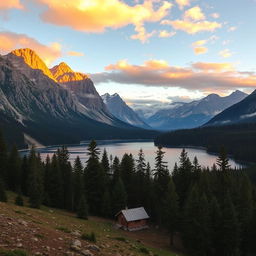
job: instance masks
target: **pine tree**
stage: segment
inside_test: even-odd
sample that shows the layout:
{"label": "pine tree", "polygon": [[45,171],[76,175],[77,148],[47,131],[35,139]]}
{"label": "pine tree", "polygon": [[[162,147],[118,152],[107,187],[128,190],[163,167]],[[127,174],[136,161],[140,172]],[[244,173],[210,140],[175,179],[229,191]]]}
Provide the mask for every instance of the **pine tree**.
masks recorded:
{"label": "pine tree", "polygon": [[173,173],[173,180],[175,184],[177,193],[178,194],[180,207],[183,208],[185,202],[188,196],[188,192],[191,186],[193,175],[192,176],[193,167],[187,155],[187,153],[184,148],[181,152],[179,161],[180,165],[177,169],[177,165],[175,169],[176,169]]}
{"label": "pine tree", "polygon": [[20,193],[16,196],[15,200],[15,204],[19,206],[24,206],[24,203],[22,195]]}
{"label": "pine tree", "polygon": [[79,156],[77,156],[76,160],[75,158],[74,169],[73,167],[74,173],[74,209],[77,210],[77,208],[81,199],[85,192],[85,190],[83,182],[83,167]]}
{"label": "pine tree", "polygon": [[7,202],[7,196],[5,192],[5,189],[4,184],[1,178],[0,179],[0,202]]}
{"label": "pine tree", "polygon": [[28,196],[29,192],[28,189],[29,191],[29,164],[28,157],[25,155],[22,160],[21,167],[21,190],[22,194],[25,194],[23,195]]}
{"label": "pine tree", "polygon": [[114,185],[112,195],[112,214],[114,215],[126,207],[127,199],[127,194],[125,190],[125,188],[123,182],[121,178],[120,177]]}
{"label": "pine tree", "polygon": [[111,197],[108,189],[106,188],[104,193],[103,195],[102,206],[102,210],[101,214],[102,216],[107,218],[112,217],[112,212],[111,201]]}
{"label": "pine tree", "polygon": [[222,253],[222,245],[220,241],[222,218],[222,216],[220,206],[216,198],[217,197],[213,197],[210,203],[210,240],[210,247],[212,248],[212,252],[211,255],[221,255]]}
{"label": "pine tree", "polygon": [[8,169],[7,176],[8,186],[10,190],[17,192],[20,190],[21,184],[21,160],[16,146],[13,146],[13,147],[9,156],[8,163]]}
{"label": "pine tree", "polygon": [[252,187],[248,177],[244,175],[241,177],[239,177],[239,185],[240,187],[236,204],[237,216],[239,224],[241,235],[241,249],[246,255],[249,245],[249,233],[250,225],[253,214],[253,206],[252,191]]}
{"label": "pine tree", "polygon": [[99,150],[95,141],[91,141],[91,142],[88,147],[88,153],[89,158],[87,161],[87,165],[85,169],[85,185],[86,193],[90,210],[91,213],[96,215],[100,215],[102,206],[102,193],[104,190],[106,182],[105,174],[101,164],[99,161],[99,154],[100,154]]}
{"label": "pine tree", "polygon": [[51,178],[51,160],[49,156],[50,155],[47,155],[44,166],[44,171],[43,176],[44,174],[44,195],[43,204],[49,206],[51,205],[50,196],[49,198],[49,193],[50,187],[49,186]]}
{"label": "pine tree", "polygon": [[240,242],[239,225],[237,217],[237,214],[234,207],[233,203],[229,194],[228,193],[225,197],[224,202],[222,213],[222,219],[220,236],[219,238],[222,244],[222,255],[225,256],[235,255],[239,255],[239,246]]}
{"label": "pine tree", "polygon": [[119,158],[118,157],[114,157],[113,163],[112,167],[113,173],[112,185],[117,182],[117,180],[121,177],[120,162]]}
{"label": "pine tree", "polygon": [[229,161],[226,151],[224,147],[221,147],[219,155],[216,162],[218,166],[221,171],[226,171],[230,169]]}
{"label": "pine tree", "polygon": [[29,197],[30,207],[35,208],[40,208],[41,203],[43,198],[43,186],[41,169],[40,162],[38,156],[37,156],[34,148],[32,148],[30,152],[29,159]]}
{"label": "pine tree", "polygon": [[160,145],[157,150],[155,160],[154,181],[154,185],[155,193],[157,201],[155,207],[157,210],[156,214],[157,216],[157,220],[159,224],[163,224],[162,223],[164,212],[164,208],[163,206],[166,199],[167,195],[168,186],[170,178],[169,172],[166,165],[166,162],[164,161],[163,160],[165,152],[162,151],[162,147]]}
{"label": "pine tree", "polygon": [[0,130],[0,178],[1,178],[3,183],[7,184],[7,168],[8,158],[7,147],[2,133]]}
{"label": "pine tree", "polygon": [[63,185],[62,177],[60,169],[58,160],[56,154],[53,154],[51,162],[50,173],[50,174],[48,177],[48,186],[47,184],[48,189],[48,193],[50,204],[51,207],[64,208]]}
{"label": "pine tree", "polygon": [[136,207],[138,203],[138,194],[137,190],[138,186],[135,179],[135,162],[133,157],[132,154],[124,154],[124,156],[122,158],[120,166],[120,172],[121,176],[120,176],[123,182],[125,189],[127,193],[127,203],[129,207]]}
{"label": "pine tree", "polygon": [[209,248],[209,219],[208,202],[205,194],[200,195],[197,185],[194,185],[190,192],[184,208],[183,223],[183,240],[184,244],[190,255],[194,256],[205,256],[210,254],[208,252]]}
{"label": "pine tree", "polygon": [[146,176],[147,166],[144,153],[142,149],[141,148],[138,154],[138,158],[136,161],[136,175],[135,173],[134,179],[135,181],[133,185],[135,193],[137,196],[136,197],[134,196],[137,200],[135,201],[137,201],[135,206],[139,206],[143,205],[148,196],[147,186],[146,181],[147,183]]}
{"label": "pine tree", "polygon": [[170,244],[173,245],[174,234],[178,231],[179,223],[179,211],[178,200],[178,196],[175,190],[175,186],[171,178],[168,185],[168,187],[167,196],[165,206],[166,209],[165,212],[166,221],[169,233],[170,233]]}
{"label": "pine tree", "polygon": [[64,146],[61,147],[63,148],[58,149],[57,154],[58,163],[60,171],[62,177],[62,181],[63,201],[63,208],[67,209],[68,210],[72,210],[72,204],[73,194],[72,187],[73,189],[72,180],[72,167],[69,161],[69,153],[66,147]]}
{"label": "pine tree", "polygon": [[101,162],[103,169],[108,177],[110,176],[110,166],[107,152],[105,148],[104,149],[102,156]]}
{"label": "pine tree", "polygon": [[84,195],[82,195],[80,199],[80,200],[77,211],[77,217],[82,219],[86,219],[87,221],[88,217],[88,206]]}

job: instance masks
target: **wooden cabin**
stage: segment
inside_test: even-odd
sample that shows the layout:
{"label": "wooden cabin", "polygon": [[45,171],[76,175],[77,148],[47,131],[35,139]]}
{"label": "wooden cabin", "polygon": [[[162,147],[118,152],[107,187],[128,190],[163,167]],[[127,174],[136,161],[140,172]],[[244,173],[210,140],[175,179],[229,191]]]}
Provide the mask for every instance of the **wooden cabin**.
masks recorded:
{"label": "wooden cabin", "polygon": [[141,230],[147,228],[148,228],[147,222],[148,222],[149,217],[147,213],[144,208],[145,207],[141,207],[137,208],[129,209],[122,210],[115,215],[115,216],[117,220],[117,227],[125,230],[132,231]]}

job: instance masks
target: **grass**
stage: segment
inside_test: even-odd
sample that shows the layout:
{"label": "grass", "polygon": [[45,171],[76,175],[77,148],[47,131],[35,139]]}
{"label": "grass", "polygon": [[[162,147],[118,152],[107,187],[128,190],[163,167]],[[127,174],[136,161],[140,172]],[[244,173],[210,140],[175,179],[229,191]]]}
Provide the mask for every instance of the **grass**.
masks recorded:
{"label": "grass", "polygon": [[56,229],[61,231],[65,233],[71,233],[71,232],[68,228],[61,226],[57,227]]}
{"label": "grass", "polygon": [[8,250],[0,249],[0,256],[28,256],[27,252],[26,252],[22,250]]}
{"label": "grass", "polygon": [[[143,243],[143,237],[141,237],[141,243],[138,242],[136,238],[131,237],[128,232],[117,230],[113,227],[113,223],[109,220],[93,217],[91,217],[86,221],[76,218],[74,214],[62,210],[49,208],[44,206],[39,209],[33,209],[28,207],[28,200],[24,196],[24,207],[21,207],[14,205],[16,194],[12,193],[8,193],[8,203],[3,205],[5,206],[0,208],[0,212],[10,216],[10,217],[22,219],[31,223],[36,223],[40,222],[40,227],[47,230],[55,232],[58,230],[68,235],[69,235],[74,231],[78,231],[82,234],[80,239],[84,239],[90,242],[97,242],[98,247],[102,247],[101,252],[102,255],[116,255],[114,254],[128,255],[132,254],[135,256],[151,255],[160,256],[181,256],[181,254],[175,253],[168,249],[168,245],[164,248],[157,248]],[[26,256],[30,254],[20,250],[12,251],[0,251],[0,256]],[[42,232],[41,232],[33,235],[38,238],[44,239],[44,241],[47,241],[47,236]],[[30,248],[24,248],[30,253]],[[5,254],[10,253],[12,254]]]}

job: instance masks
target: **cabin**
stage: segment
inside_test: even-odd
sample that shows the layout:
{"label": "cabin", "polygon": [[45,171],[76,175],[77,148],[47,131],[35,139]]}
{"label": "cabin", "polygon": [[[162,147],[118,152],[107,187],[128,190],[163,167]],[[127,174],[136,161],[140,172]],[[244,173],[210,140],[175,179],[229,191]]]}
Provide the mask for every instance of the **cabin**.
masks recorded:
{"label": "cabin", "polygon": [[148,222],[149,217],[147,213],[144,208],[145,207],[138,207],[140,208],[135,208],[122,210],[115,215],[115,216],[117,220],[117,227],[126,230],[131,231],[135,231],[144,229],[148,228],[147,222]]}

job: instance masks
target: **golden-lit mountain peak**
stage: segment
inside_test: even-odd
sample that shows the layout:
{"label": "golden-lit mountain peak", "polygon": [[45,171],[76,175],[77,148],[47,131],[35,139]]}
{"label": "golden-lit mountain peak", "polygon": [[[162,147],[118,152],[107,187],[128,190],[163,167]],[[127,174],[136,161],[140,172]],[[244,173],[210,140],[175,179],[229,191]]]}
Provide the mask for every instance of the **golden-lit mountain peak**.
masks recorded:
{"label": "golden-lit mountain peak", "polygon": [[65,62],[62,62],[58,65],[54,66],[51,70],[54,79],[60,83],[65,83],[73,81],[79,81],[84,80],[88,78],[88,76],[82,73],[78,72],[74,72]]}
{"label": "golden-lit mountain peak", "polygon": [[31,49],[27,48],[23,48],[21,49],[17,49],[12,51],[11,54],[15,55],[19,57],[22,57],[25,63],[29,66],[34,69],[38,69],[42,71],[45,75],[54,80],[55,80],[51,72],[44,62],[36,53],[36,52]]}

